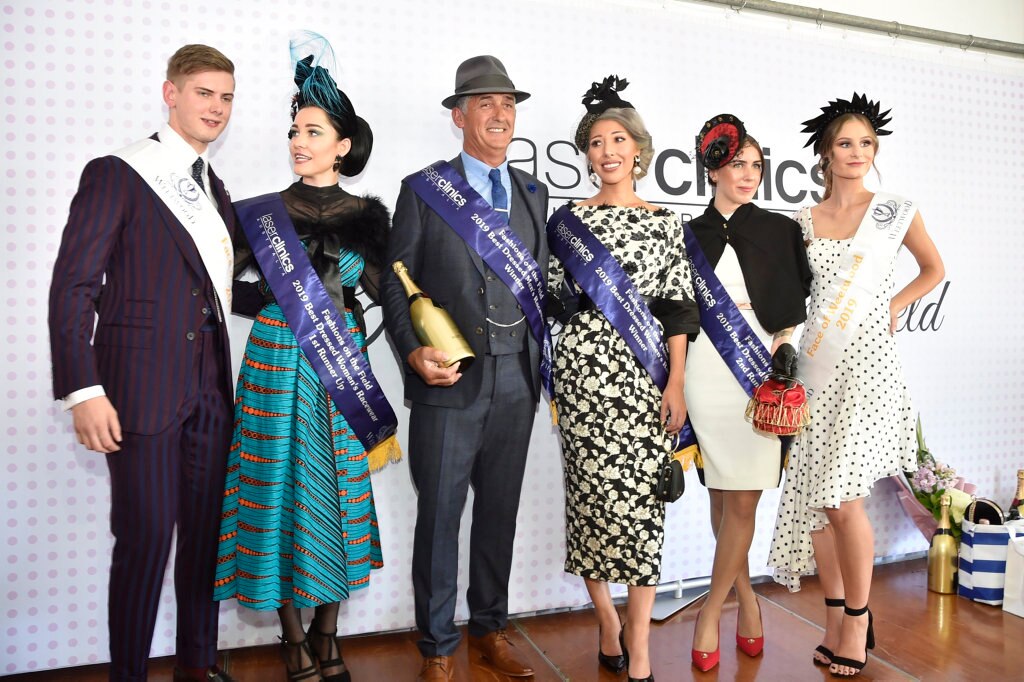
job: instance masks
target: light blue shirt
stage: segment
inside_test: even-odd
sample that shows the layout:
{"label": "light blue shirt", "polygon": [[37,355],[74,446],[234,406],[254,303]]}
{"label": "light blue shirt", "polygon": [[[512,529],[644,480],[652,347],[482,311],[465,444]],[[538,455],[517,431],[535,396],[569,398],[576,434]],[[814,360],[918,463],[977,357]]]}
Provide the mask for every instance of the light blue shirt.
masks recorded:
{"label": "light blue shirt", "polygon": [[[492,184],[489,177],[489,173],[492,168],[483,162],[462,151],[460,155],[464,165],[467,181],[472,188],[485,199],[487,203],[493,207],[492,198]],[[512,189],[507,159],[496,168],[500,171],[501,182],[508,198],[508,207],[511,211]]]}

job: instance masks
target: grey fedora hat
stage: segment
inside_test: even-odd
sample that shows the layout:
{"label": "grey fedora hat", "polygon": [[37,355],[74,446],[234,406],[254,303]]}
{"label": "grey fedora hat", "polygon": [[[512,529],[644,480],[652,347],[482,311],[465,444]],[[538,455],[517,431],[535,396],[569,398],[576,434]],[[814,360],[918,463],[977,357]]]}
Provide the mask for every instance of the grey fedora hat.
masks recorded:
{"label": "grey fedora hat", "polygon": [[442,104],[445,108],[452,109],[461,96],[496,93],[505,93],[514,94],[517,104],[530,97],[529,93],[516,89],[509,77],[502,62],[495,57],[488,55],[481,55],[466,60],[459,65],[456,73],[454,94],[442,100]]}

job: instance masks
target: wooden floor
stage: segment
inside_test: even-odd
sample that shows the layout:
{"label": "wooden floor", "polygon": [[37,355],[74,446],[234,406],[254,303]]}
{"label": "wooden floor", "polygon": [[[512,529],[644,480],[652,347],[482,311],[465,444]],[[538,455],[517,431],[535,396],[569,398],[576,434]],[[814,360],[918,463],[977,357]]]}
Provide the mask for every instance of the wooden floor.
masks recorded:
{"label": "wooden floor", "polygon": [[[872,592],[877,644],[860,680],[1024,680],[1024,621],[997,608],[926,591],[925,561],[917,560],[877,567]],[[816,579],[808,579],[802,592],[791,594],[775,584],[759,584],[766,637],[766,651],[755,659],[748,658],[732,646],[736,608],[727,606],[721,626],[722,640],[721,665],[707,674],[700,673],[690,666],[689,655],[694,620],[699,603],[652,627],[652,665],[659,682],[690,680],[831,680],[826,670],[811,664],[811,651],[820,641],[824,619],[823,595]],[[608,682],[627,679],[625,674],[615,676],[597,666],[597,628],[588,610],[513,619],[509,635],[534,666],[536,682],[561,681]],[[356,682],[414,681],[421,661],[415,645],[417,633],[407,632],[345,639],[344,656]],[[272,682],[286,677],[275,646],[225,651],[220,665],[239,682]],[[106,665],[10,676],[4,682],[98,682],[106,679]],[[511,679],[492,672],[480,662],[471,658],[464,640],[456,655],[456,681],[507,681]],[[149,675],[152,682],[171,682],[172,658],[152,660]]]}

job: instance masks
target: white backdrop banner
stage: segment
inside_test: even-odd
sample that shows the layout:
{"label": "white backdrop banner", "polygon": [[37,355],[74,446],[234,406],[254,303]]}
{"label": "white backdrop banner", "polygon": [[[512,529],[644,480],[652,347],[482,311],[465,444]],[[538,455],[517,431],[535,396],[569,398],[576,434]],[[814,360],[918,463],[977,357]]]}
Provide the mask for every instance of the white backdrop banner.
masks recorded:
{"label": "white backdrop banner", "polygon": [[[613,72],[631,81],[626,96],[646,119],[657,151],[651,174],[640,183],[639,194],[689,217],[701,213],[711,193],[693,158],[696,132],[706,119],[721,112],[736,113],[765,148],[765,180],[757,200],[764,207],[787,212],[814,201],[821,187],[799,126],[830,99],[862,91],[892,110],[894,135],[883,138],[877,162],[886,188],[915,199],[946,262],[947,281],[901,317],[899,341],[909,383],[933,452],[997,500],[1010,500],[1024,439],[1019,282],[1024,186],[1019,155],[1024,146],[1024,69],[1023,62],[688,3],[547,0],[482,5],[474,0],[345,2],[318,0],[240,5],[226,0],[155,2],[148,0],[0,0],[0,38],[3,42],[2,143],[4,186],[0,201],[5,232],[3,562],[0,674],[107,661],[106,606],[111,538],[108,527],[109,487],[104,458],[76,445],[69,418],[51,398],[46,306],[55,252],[85,162],[156,131],[167,116],[159,94],[167,57],[190,41],[214,45],[235,61],[237,89],[232,122],[212,150],[212,163],[236,199],[282,189],[292,181],[286,143],[292,76],[287,35],[295,29],[315,29],[333,43],[340,70],[336,77],[375,132],[375,147],[366,171],[346,188],[380,196],[393,207],[401,178],[435,159],[455,156],[462,140],[439,101],[452,92],[456,66],[469,55],[494,54],[503,60],[514,82],[534,96],[520,105],[510,160],[549,184],[553,207],[593,193],[571,138],[583,110],[579,100],[591,83]],[[509,605],[515,614],[587,603],[581,579],[564,574],[563,485],[558,440],[544,415],[536,420],[519,519]],[[373,477],[386,566],[341,609],[342,635],[413,627],[411,556],[415,495],[404,463]],[[691,470],[686,495],[670,507],[662,578],[669,580],[708,575],[714,551],[705,492]],[[926,544],[883,484],[868,503],[880,557],[920,551]],[[231,602],[221,607],[220,646],[228,648],[275,642],[276,614],[252,612]],[[383,334],[371,344],[371,361],[406,430],[400,371]],[[761,502],[750,564],[754,573],[764,573],[779,492],[768,491]],[[175,613],[168,570],[152,654],[173,654]],[[249,324],[233,319],[234,361],[238,364]],[[901,284],[914,274],[912,258],[900,256]],[[380,310],[370,309],[367,323],[379,333]],[[468,541],[468,514],[462,528],[463,547]],[[459,581],[465,588],[465,551]]]}

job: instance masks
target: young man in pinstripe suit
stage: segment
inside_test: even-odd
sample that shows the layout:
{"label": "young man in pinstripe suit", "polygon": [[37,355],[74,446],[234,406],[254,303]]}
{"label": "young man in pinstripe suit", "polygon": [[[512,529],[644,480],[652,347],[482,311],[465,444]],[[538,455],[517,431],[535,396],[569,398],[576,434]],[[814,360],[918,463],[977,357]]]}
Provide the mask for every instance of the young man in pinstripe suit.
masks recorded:
{"label": "young man in pinstripe suit", "polygon": [[111,480],[111,529],[115,539],[109,589],[110,680],[144,682],[164,573],[176,527],[175,574],[178,627],[176,680],[231,680],[216,667],[217,609],[212,593],[225,459],[232,427],[232,382],[225,314],[230,308],[234,219],[227,192],[208,164],[207,147],[222,133],[230,118],[234,89],[234,64],[218,51],[205,45],[185,45],[170,58],[163,95],[170,119],[157,134],[88,164],[83,172],[54,267],[49,316],[54,393],[72,413],[77,440],[88,449],[106,454]]}

